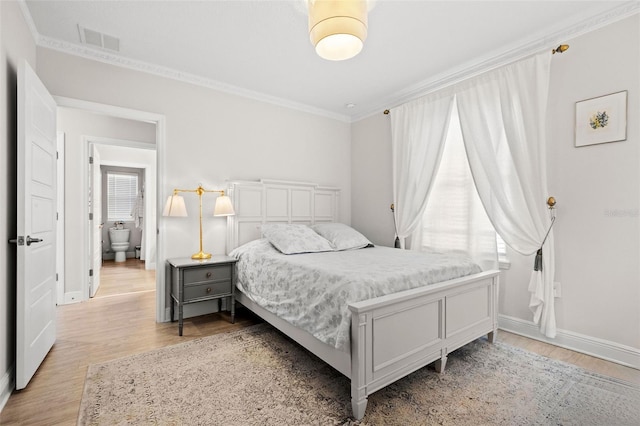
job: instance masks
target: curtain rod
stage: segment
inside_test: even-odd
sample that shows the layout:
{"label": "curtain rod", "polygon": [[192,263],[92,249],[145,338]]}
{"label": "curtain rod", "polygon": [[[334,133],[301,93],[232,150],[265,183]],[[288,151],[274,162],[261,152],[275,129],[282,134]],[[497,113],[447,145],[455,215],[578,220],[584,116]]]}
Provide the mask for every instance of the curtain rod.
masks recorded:
{"label": "curtain rod", "polygon": [[[568,50],[570,46],[567,44],[562,44],[560,45],[554,49],[552,49],[552,54],[558,53],[562,53]],[[385,109],[382,114],[389,115],[390,111],[389,109]]]}

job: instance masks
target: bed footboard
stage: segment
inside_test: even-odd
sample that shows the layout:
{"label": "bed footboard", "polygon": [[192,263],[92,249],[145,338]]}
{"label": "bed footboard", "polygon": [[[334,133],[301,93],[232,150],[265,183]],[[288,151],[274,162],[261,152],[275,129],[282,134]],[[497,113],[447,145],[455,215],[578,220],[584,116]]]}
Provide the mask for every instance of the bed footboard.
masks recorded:
{"label": "bed footboard", "polygon": [[483,335],[490,334],[490,341],[494,341],[497,333],[497,304],[499,271],[490,271],[352,304],[348,307],[352,312],[351,341],[351,377],[353,417],[360,419],[364,416],[368,395],[426,365],[436,361],[436,368],[440,373],[444,370],[449,353]]}

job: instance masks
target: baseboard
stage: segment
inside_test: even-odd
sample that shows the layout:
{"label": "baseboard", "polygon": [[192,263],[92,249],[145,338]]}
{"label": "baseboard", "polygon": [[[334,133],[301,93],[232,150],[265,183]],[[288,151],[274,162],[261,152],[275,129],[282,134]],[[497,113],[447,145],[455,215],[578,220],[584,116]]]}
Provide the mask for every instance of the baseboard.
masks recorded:
{"label": "baseboard", "polygon": [[73,292],[66,292],[64,295],[64,304],[78,303],[82,301],[83,300],[81,291],[77,291]]}
{"label": "baseboard", "polygon": [[640,350],[627,346],[593,337],[558,329],[557,334],[555,339],[550,339],[540,333],[538,327],[535,323],[517,318],[503,315],[499,315],[498,320],[500,329],[557,346],[613,362],[640,370]]}
{"label": "baseboard", "polygon": [[10,367],[0,379],[0,413],[4,408],[15,387],[14,373],[15,369],[14,368],[15,364],[10,366]]}

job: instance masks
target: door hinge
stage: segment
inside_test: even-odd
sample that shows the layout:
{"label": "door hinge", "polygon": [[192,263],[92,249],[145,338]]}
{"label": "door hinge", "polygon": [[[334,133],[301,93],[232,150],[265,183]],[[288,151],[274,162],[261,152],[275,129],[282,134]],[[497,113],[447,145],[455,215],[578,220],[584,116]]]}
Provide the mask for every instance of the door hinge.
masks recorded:
{"label": "door hinge", "polygon": [[90,269],[89,272],[89,276],[92,277],[93,277],[93,269]]}
{"label": "door hinge", "polygon": [[89,164],[93,164],[93,158],[91,155],[89,158]]}
{"label": "door hinge", "polygon": [[89,213],[89,220],[93,220],[93,213]]}
{"label": "door hinge", "polygon": [[55,278],[56,282],[60,279],[59,278],[58,273],[56,273],[56,280]]}
{"label": "door hinge", "polygon": [[56,151],[56,159],[59,159],[59,153],[60,152]]}
{"label": "door hinge", "polygon": [[59,214],[60,213],[56,212],[56,221],[60,220],[59,219]]}

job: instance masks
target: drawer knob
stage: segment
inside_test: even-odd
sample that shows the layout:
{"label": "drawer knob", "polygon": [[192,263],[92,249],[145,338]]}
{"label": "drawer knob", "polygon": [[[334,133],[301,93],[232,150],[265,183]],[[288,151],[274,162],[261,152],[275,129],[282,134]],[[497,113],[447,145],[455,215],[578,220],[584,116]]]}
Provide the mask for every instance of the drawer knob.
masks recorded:
{"label": "drawer knob", "polygon": [[211,288],[207,288],[206,291],[207,293],[211,293]]}
{"label": "drawer knob", "polygon": [[207,278],[210,278],[212,274],[210,273],[212,272],[207,272],[206,275]]}

